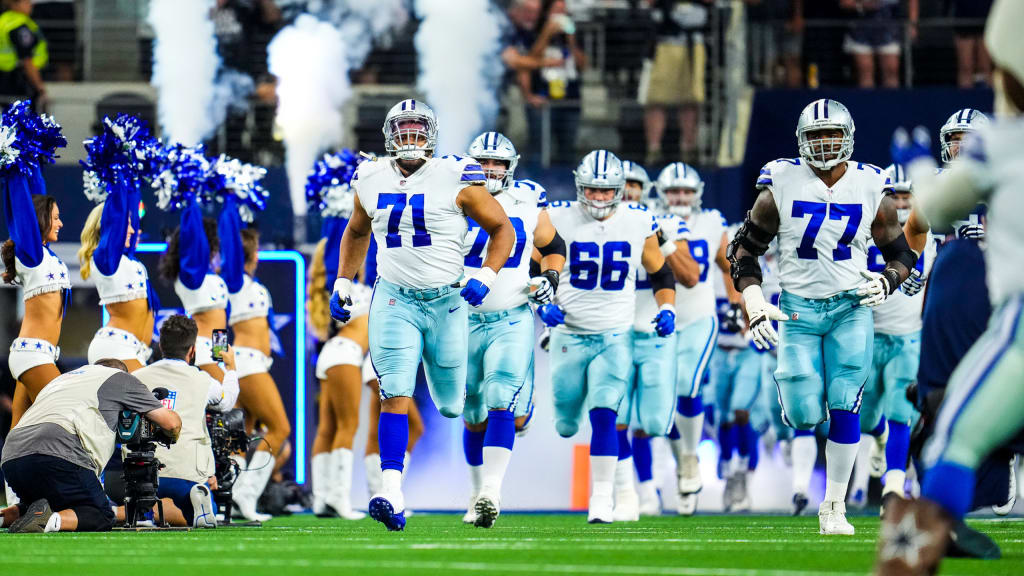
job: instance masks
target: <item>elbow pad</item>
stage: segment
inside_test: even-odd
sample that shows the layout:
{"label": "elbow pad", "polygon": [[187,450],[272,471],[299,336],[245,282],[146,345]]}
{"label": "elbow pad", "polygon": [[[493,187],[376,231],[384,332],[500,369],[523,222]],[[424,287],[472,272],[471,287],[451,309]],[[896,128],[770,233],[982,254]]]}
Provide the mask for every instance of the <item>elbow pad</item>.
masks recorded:
{"label": "elbow pad", "polygon": [[659,291],[665,289],[675,289],[675,279],[667,263],[665,263],[659,270],[653,273],[649,274],[649,279],[653,292],[657,293]]}
{"label": "elbow pad", "polygon": [[904,234],[900,233],[898,237],[884,246],[880,246],[879,250],[886,262],[898,262],[902,264],[909,270],[913,270],[917,263],[919,256],[916,252],[911,249]]}
{"label": "elbow pad", "polygon": [[543,258],[544,257],[554,254],[560,255],[564,257],[567,253],[566,245],[563,238],[556,231],[553,237],[549,243],[542,247],[538,247],[538,250]]}
{"label": "elbow pad", "polygon": [[727,255],[730,261],[734,261],[737,248],[741,246],[753,255],[755,258],[764,254],[767,250],[771,241],[774,237],[774,234],[762,228],[751,220],[750,212],[748,211],[743,223],[737,231],[727,250]]}

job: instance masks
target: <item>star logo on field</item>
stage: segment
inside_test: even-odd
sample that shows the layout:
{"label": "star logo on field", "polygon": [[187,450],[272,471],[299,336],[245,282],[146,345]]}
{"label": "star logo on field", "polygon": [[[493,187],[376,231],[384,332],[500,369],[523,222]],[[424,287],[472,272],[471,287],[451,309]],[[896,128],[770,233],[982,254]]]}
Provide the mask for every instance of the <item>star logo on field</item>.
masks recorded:
{"label": "star logo on field", "polygon": [[902,559],[908,566],[913,567],[918,565],[922,549],[932,544],[934,537],[930,534],[918,528],[915,514],[909,511],[897,525],[883,524],[882,529],[882,538],[884,543],[879,557],[883,562],[896,559]]}

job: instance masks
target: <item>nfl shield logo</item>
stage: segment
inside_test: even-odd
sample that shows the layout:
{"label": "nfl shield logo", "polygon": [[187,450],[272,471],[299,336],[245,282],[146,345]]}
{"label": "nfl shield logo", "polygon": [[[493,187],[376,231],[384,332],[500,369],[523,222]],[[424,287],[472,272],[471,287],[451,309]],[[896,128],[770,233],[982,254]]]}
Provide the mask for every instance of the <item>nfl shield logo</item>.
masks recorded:
{"label": "nfl shield logo", "polygon": [[562,348],[562,353],[567,353],[567,348],[568,347],[564,346]]}
{"label": "nfl shield logo", "polygon": [[161,402],[164,407],[174,411],[177,392],[175,391],[169,391],[166,398],[162,399]]}
{"label": "nfl shield logo", "polygon": [[394,298],[390,298],[388,304],[389,306],[393,306],[396,304],[396,300]]}

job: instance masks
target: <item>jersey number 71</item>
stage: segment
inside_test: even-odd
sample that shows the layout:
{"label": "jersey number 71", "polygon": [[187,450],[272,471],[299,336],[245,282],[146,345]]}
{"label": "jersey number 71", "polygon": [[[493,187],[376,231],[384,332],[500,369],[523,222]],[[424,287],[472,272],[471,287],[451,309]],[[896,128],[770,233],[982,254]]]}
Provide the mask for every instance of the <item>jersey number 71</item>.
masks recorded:
{"label": "jersey number 71", "polygon": [[405,209],[408,204],[412,207],[412,220],[414,231],[412,238],[413,247],[431,246],[431,238],[425,226],[424,207],[425,200],[424,194],[415,194],[410,197],[404,193],[383,193],[378,195],[377,210],[393,207],[389,216],[387,232],[385,238],[385,244],[387,248],[396,248],[402,246],[402,239],[399,233],[399,226]]}

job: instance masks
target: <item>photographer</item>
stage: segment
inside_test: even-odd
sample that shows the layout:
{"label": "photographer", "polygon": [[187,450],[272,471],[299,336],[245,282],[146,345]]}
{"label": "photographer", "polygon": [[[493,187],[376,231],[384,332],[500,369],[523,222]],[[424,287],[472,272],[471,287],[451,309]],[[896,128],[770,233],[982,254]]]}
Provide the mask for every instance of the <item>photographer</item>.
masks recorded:
{"label": "photographer", "polygon": [[115,518],[98,477],[114,450],[116,426],[121,409],[137,412],[161,428],[172,441],[178,437],[182,424],[178,415],[164,407],[140,381],[128,373],[120,360],[104,359],[57,377],[46,385],[9,435],[0,462],[5,476],[22,503],[5,509],[0,514],[0,526],[10,526],[10,532],[104,531],[111,530]]}
{"label": "photographer", "polygon": [[182,430],[178,442],[169,448],[157,447],[156,456],[165,467],[161,470],[157,495],[164,501],[165,520],[173,526],[216,527],[215,513],[211,497],[211,489],[216,489],[214,457],[206,424],[206,409],[224,412],[232,409],[239,394],[239,389],[233,350],[229,347],[221,354],[225,369],[223,384],[193,365],[198,328],[194,320],[183,315],[173,315],[161,325],[159,343],[163,359],[133,373],[149,389],[166,388],[169,396],[163,402],[182,417]]}

